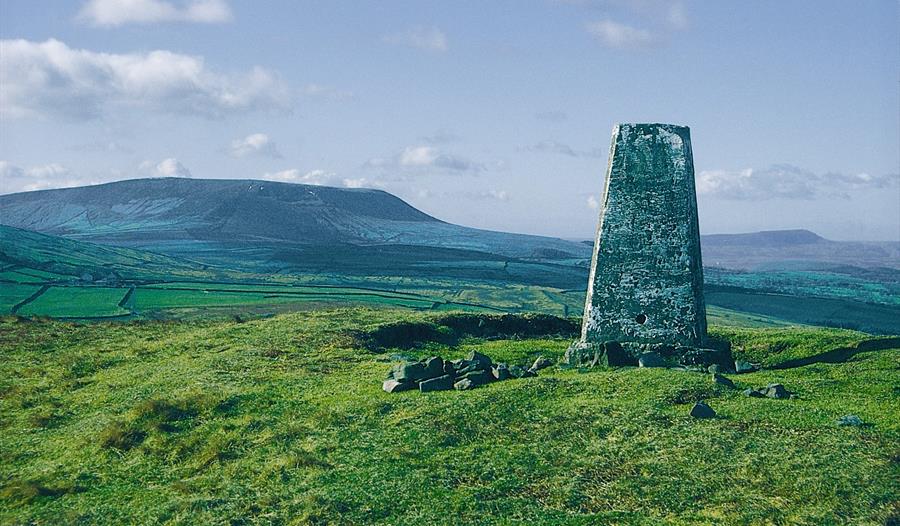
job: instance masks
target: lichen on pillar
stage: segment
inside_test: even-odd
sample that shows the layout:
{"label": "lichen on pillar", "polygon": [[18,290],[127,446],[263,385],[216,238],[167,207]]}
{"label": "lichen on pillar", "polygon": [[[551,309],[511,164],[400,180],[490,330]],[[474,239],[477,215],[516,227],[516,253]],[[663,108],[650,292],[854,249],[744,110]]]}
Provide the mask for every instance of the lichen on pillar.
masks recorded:
{"label": "lichen on pillar", "polygon": [[618,124],[614,129],[586,298],[581,339],[568,354],[579,351],[584,355],[569,361],[582,362],[591,356],[596,360],[613,341],[632,354],[651,347],[684,348],[704,347],[707,340],[706,311],[703,295],[703,279],[693,161],[689,128],[670,124]]}

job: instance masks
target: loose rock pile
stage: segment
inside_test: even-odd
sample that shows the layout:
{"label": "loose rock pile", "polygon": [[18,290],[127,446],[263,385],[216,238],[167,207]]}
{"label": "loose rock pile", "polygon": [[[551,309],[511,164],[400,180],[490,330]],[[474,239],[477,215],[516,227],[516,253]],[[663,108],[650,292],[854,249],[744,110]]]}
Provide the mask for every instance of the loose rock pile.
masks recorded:
{"label": "loose rock pile", "polygon": [[386,379],[383,383],[383,390],[392,393],[415,389],[426,392],[456,389],[467,390],[496,381],[535,376],[537,371],[551,365],[551,361],[543,357],[538,357],[530,368],[526,369],[520,366],[503,363],[495,363],[486,355],[473,351],[464,359],[454,360],[445,360],[437,355],[420,361],[406,361],[391,368]]}
{"label": "loose rock pile", "polygon": [[777,399],[786,399],[792,396],[790,392],[780,383],[773,383],[766,386],[767,387],[755,388],[749,388],[744,391],[744,394],[749,397],[760,398],[767,397]]}

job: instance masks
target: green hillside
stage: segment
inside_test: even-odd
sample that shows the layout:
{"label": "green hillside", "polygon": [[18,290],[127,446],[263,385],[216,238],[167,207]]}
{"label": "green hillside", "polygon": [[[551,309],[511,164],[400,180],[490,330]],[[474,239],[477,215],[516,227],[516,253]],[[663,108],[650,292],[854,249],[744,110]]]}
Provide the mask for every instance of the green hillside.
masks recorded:
{"label": "green hillside", "polygon": [[[466,339],[451,347],[432,340],[410,350],[389,349],[377,354],[359,346],[359,337],[387,323],[434,321],[434,315],[388,310],[344,309],[298,313],[248,322],[79,324],[6,318],[0,322],[0,523],[8,524],[796,524],[894,525],[900,512],[900,471],[896,458],[900,427],[896,388],[900,381],[900,349],[864,343],[866,335],[832,329],[712,329],[715,335],[733,340],[737,355],[775,367],[804,357],[807,366],[732,376],[739,390],[714,386],[708,375],[659,369],[564,370],[552,366],[533,378],[502,382],[469,391],[385,394],[379,383],[399,355],[459,357],[474,349],[509,363],[528,364],[538,355],[559,358],[571,340],[548,335],[522,339]],[[779,381],[797,396],[788,400],[746,398],[739,389]],[[687,416],[692,403],[703,398],[719,413],[716,419],[698,421]],[[838,427],[835,420],[850,413],[862,418],[863,427]]]}

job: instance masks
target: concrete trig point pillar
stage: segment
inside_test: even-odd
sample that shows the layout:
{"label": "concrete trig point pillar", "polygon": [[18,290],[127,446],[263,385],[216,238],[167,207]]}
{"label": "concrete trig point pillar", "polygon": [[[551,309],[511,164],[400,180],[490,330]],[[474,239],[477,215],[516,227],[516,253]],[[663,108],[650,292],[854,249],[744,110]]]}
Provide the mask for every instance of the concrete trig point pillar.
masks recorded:
{"label": "concrete trig point pillar", "polygon": [[[618,342],[627,360],[648,349],[669,348],[673,354],[678,347],[704,347],[707,339],[706,310],[703,295],[703,280],[693,163],[689,127],[666,124],[619,124],[613,129],[612,142],[586,299],[581,339],[566,355],[570,364],[584,364],[591,359],[596,363],[610,342]],[[612,355],[603,360],[615,360]]]}

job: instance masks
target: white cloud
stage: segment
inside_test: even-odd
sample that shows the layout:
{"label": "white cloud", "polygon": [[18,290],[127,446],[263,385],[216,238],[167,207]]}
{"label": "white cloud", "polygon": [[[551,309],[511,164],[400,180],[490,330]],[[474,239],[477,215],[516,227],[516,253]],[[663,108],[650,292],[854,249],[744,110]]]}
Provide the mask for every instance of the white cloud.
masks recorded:
{"label": "white cloud", "polygon": [[417,145],[407,147],[391,158],[374,158],[367,161],[363,167],[379,169],[387,171],[426,172],[461,173],[466,172],[476,173],[484,170],[484,166],[461,156],[450,153],[444,152],[433,146]]}
{"label": "white cloud", "polygon": [[520,148],[520,150],[537,153],[550,153],[563,155],[571,157],[582,158],[582,157],[593,158],[602,157],[603,153],[600,149],[590,150],[576,150],[568,145],[555,141],[547,140],[538,142],[538,143]]}
{"label": "white cloud", "polygon": [[807,200],[823,197],[834,197],[849,198],[849,192],[858,190],[900,187],[900,175],[894,174],[875,176],[866,173],[848,174],[833,172],[819,174],[794,166],[783,164],[771,166],[765,169],[721,170],[703,170],[696,176],[697,194],[733,200],[764,200],[777,198]]}
{"label": "white cloud", "polygon": [[232,157],[239,158],[254,155],[278,159],[282,157],[275,143],[266,134],[260,133],[255,133],[240,139],[236,139],[231,142],[229,149],[229,153]]}
{"label": "white cloud", "polygon": [[587,205],[590,209],[597,210],[599,207],[599,202],[596,197],[592,194],[587,197]]}
{"label": "white cloud", "polygon": [[587,25],[587,31],[600,40],[601,42],[610,47],[620,48],[633,47],[641,47],[646,46],[654,42],[655,38],[651,32],[645,29],[640,29],[608,19],[592,22]]}
{"label": "white cloud", "polygon": [[387,43],[406,46],[434,52],[444,52],[448,50],[448,44],[446,35],[437,27],[433,27],[416,26],[407,31],[400,33],[385,36],[383,39]]}
{"label": "white cloud", "polygon": [[168,1],[160,0],[89,0],[80,10],[77,18],[94,26],[111,27],[127,24],[149,24],[163,22],[221,23],[231,21],[233,17],[228,4],[223,0],[188,0],[180,7]]}
{"label": "white cloud", "polygon": [[353,179],[340,177],[337,173],[319,169],[303,172],[298,169],[288,169],[272,173],[263,173],[262,179],[271,181],[324,186],[354,188],[360,188],[376,186],[364,178],[359,178]]}
{"label": "white cloud", "polygon": [[149,161],[144,161],[139,167],[139,171],[148,176],[153,177],[184,177],[188,178],[192,177],[191,172],[180,162],[174,158],[168,158],[156,163]]}
{"label": "white cloud", "polygon": [[286,109],[290,102],[286,86],[272,73],[258,67],[239,75],[226,75],[209,70],[203,58],[158,50],[145,53],[114,54],[71,48],[64,43],[53,39],[42,42],[20,40],[0,40],[0,116],[27,117],[37,115],[57,116],[79,120],[98,118],[111,109],[142,107],[161,112],[218,117],[231,113],[270,109]]}
{"label": "white cloud", "polygon": [[44,165],[39,165],[23,168],[7,161],[0,161],[0,193],[7,193],[79,186],[100,182],[79,177],[72,173],[70,169],[57,163],[52,163]]}

